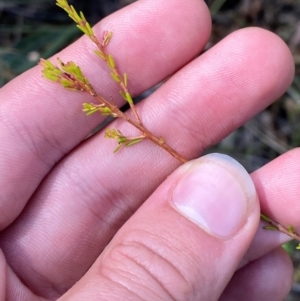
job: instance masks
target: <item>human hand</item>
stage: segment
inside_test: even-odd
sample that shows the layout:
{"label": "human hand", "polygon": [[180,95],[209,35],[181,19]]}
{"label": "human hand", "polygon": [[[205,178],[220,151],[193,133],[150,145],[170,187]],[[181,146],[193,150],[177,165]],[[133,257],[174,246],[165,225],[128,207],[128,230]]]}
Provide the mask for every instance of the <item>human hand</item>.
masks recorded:
{"label": "human hand", "polygon": [[[83,140],[104,117],[95,115],[88,118],[81,113],[81,104],[87,100],[84,94],[67,91],[50,82],[41,79],[41,67],[35,67],[17,78],[0,90],[0,209],[0,245],[3,252],[0,257],[0,300],[88,300],[242,300],[282,300],[290,288],[292,268],[288,257],[279,247],[286,238],[282,234],[264,231],[259,226],[259,204],[250,179],[240,166],[224,156],[210,155],[184,165],[164,180],[180,164],[167,153],[147,141],[113,155],[114,142],[105,140],[102,132],[87,140]],[[207,42],[211,29],[210,16],[204,2],[196,0],[182,1],[177,0],[157,1],[144,0],[136,3],[108,17],[94,28],[100,36],[105,29],[114,31],[114,37],[109,46],[120,68],[128,73],[133,94],[137,95],[174,73],[163,86],[137,107],[144,124],[189,158],[195,158],[206,148],[220,140],[271,103],[287,89],[293,77],[293,62],[288,49],[280,39],[271,33],[257,28],[243,29],[232,34],[198,58],[194,59]],[[300,166],[298,149],[282,156],[252,174],[263,211],[279,222],[300,228],[298,203]],[[111,82],[103,65],[93,53],[93,45],[84,37],[57,55],[64,61],[74,60],[103,95],[112,96],[119,106],[118,90]],[[204,227],[195,215],[186,219],[187,212],[182,210],[181,202],[187,200],[197,205],[209,203],[211,211],[200,211],[208,222]],[[127,133],[135,130],[120,120],[116,120],[114,126]],[[233,208],[229,219],[228,208]]]}

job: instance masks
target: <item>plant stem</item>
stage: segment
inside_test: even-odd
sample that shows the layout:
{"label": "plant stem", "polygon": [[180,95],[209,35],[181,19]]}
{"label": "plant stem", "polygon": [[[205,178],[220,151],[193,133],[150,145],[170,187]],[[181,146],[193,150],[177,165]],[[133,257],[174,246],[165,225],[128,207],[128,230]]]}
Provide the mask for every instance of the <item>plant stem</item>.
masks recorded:
{"label": "plant stem", "polygon": [[261,214],[261,220],[262,220],[267,223],[267,227],[269,226],[272,228],[270,229],[276,230],[287,235],[293,239],[294,239],[300,242],[300,235],[293,230],[290,229],[284,226],[268,217],[267,217],[263,214]]}
{"label": "plant stem", "polygon": [[[92,41],[98,48],[100,52],[98,54],[106,63],[112,73],[112,78],[118,83],[121,88],[121,94],[127,101],[134,114],[136,121],[130,119],[126,113],[123,113],[112,101],[111,103],[98,94],[93,87],[81,73],[81,70],[74,63],[69,65],[67,70],[65,63],[60,62],[64,72],[45,60],[41,60],[41,65],[45,68],[44,75],[49,79],[53,81],[60,82],[63,86],[88,93],[99,101],[101,106],[105,106],[110,110],[107,115],[121,118],[129,123],[139,130],[143,135],[131,139],[142,139],[147,138],[157,145],[161,147],[182,163],[186,163],[188,160],[166,143],[163,138],[159,138],[152,134],[142,123],[138,115],[127,86],[127,75],[125,74],[122,76],[115,65],[114,60],[111,55],[106,52],[106,47],[111,37],[112,32],[105,31],[101,42],[98,40],[89,24],[81,11],[79,15],[74,8],[75,7],[69,5],[67,0],[56,0],[57,5],[66,11],[75,22],[81,31],[83,31]],[[295,232],[292,227],[287,228],[269,218],[263,214],[261,214],[261,219],[265,221],[270,229],[273,229],[283,233],[300,242],[300,235]],[[217,12],[227,0],[215,0],[211,7],[213,14],[217,13]]]}
{"label": "plant stem", "polygon": [[[107,64],[109,60],[108,55],[105,48],[102,43],[100,43],[96,36],[92,35],[90,38],[104,56],[103,60],[104,60]],[[112,71],[120,80],[119,84],[122,90],[125,94],[129,94],[129,91],[125,84],[123,79],[118,70],[116,67],[114,67],[110,69],[112,70]],[[135,106],[133,102],[129,102],[130,108],[132,109],[133,113],[134,114],[138,124],[142,124],[142,123],[136,110]]]}
{"label": "plant stem", "polygon": [[157,137],[150,132],[141,122],[135,121],[129,118],[128,115],[123,112],[116,106],[108,101],[96,92],[94,88],[89,84],[88,86],[82,87],[84,91],[85,91],[95,98],[102,104],[106,106],[115,114],[120,118],[124,119],[125,120],[136,128],[141,132],[143,136],[150,140],[157,145],[161,147],[182,163],[185,163],[189,160],[181,155],[164,141],[164,139],[160,138]]}

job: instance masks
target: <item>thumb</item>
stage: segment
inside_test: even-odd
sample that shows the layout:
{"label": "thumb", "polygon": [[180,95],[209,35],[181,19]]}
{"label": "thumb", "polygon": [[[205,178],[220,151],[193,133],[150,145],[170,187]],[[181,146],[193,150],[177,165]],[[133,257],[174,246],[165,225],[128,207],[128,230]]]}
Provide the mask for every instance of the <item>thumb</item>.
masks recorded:
{"label": "thumb", "polygon": [[249,175],[239,163],[224,155],[212,154],[190,162],[177,169],[150,197],[119,231],[89,271],[65,296],[66,300],[149,300],[217,300],[235,271],[253,238],[259,222],[259,205],[256,194],[255,188]]}

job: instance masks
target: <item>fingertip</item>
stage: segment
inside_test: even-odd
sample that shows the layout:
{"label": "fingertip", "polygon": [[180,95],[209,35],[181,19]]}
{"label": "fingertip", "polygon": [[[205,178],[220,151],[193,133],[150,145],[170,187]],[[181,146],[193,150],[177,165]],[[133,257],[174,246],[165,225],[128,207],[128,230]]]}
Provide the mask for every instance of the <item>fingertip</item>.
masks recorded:
{"label": "fingertip", "polygon": [[243,166],[229,156],[221,154],[209,154],[188,163],[188,167],[182,166],[179,171],[183,169],[180,179],[173,190],[170,200],[171,206],[181,214],[210,233],[211,235],[216,234],[218,238],[227,239],[232,238],[250,219],[252,227],[259,222],[257,213],[259,206],[255,188],[251,178]]}
{"label": "fingertip", "polygon": [[[243,109],[247,104],[253,104],[252,112],[257,113],[269,105],[286,91],[292,82],[294,75],[294,64],[292,54],[282,39],[270,31],[261,28],[251,27],[238,30],[230,34],[209,50],[200,57],[202,74],[205,73],[205,79],[206,89],[213,97],[227,100],[227,106],[233,104],[231,111],[235,110],[241,113]],[[241,114],[237,114],[235,121],[239,120]]]}
{"label": "fingertip", "polygon": [[[281,80],[283,85],[288,86],[290,85],[293,79],[295,70],[295,66],[292,54],[287,44],[276,34],[268,30],[258,27],[249,27],[242,29],[238,30],[231,34],[236,40],[236,44],[243,44],[247,47],[249,47],[249,52],[253,53],[257,53],[262,59],[257,59],[261,64],[261,68],[266,70],[269,66],[271,73],[269,74],[277,77]],[[269,64],[267,65],[268,62],[272,62],[273,67]]]}
{"label": "fingertip", "polygon": [[255,184],[261,204],[262,212],[263,212],[278,222],[284,225],[292,225],[296,230],[300,228],[299,218],[300,210],[299,198],[300,190],[299,184],[300,182],[300,149],[299,147],[285,153],[251,174],[251,176]]}

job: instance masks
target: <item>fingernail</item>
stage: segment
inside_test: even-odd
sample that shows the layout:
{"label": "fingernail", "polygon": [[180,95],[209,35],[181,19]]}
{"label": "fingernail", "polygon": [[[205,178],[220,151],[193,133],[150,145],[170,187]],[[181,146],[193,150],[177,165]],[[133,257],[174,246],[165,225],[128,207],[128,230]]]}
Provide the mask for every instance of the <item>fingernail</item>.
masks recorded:
{"label": "fingernail", "polygon": [[250,210],[256,199],[256,191],[250,176],[244,168],[235,160],[225,155],[217,154],[211,154],[195,160],[186,167],[182,166],[182,169],[178,171],[183,173],[178,177],[180,178],[173,190],[170,203],[178,212],[186,217],[206,231],[214,235],[225,237],[231,237],[245,224]]}

